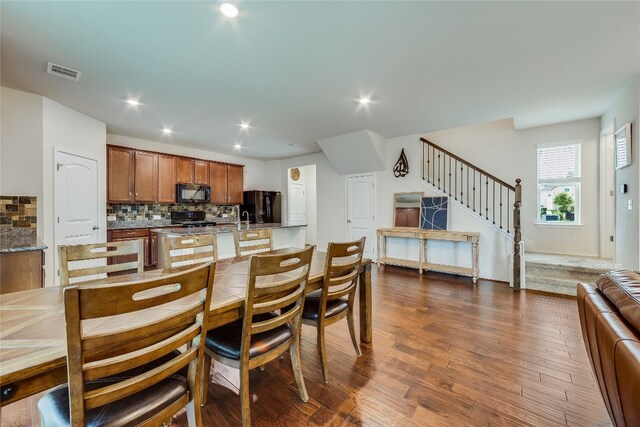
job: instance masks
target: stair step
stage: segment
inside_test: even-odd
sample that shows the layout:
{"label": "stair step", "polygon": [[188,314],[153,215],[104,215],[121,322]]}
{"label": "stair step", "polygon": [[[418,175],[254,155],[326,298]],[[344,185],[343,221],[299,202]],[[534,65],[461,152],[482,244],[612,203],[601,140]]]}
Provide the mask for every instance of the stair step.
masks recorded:
{"label": "stair step", "polygon": [[525,283],[526,289],[538,290],[576,296],[576,286],[579,282],[594,284],[602,273],[615,269],[612,260],[590,257],[536,253],[527,253],[525,257]]}
{"label": "stair step", "polygon": [[525,282],[525,289],[530,290],[536,290],[575,296],[577,293],[577,284],[581,281],[575,280],[566,280],[541,277],[526,277]]}

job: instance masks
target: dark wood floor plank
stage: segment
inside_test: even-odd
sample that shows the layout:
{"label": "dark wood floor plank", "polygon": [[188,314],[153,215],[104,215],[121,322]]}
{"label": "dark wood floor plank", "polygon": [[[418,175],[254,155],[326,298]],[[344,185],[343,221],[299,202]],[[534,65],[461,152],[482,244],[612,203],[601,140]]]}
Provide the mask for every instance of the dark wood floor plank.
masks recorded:
{"label": "dark wood floor plank", "polygon": [[[401,426],[473,426],[582,426],[611,427],[610,421],[592,373],[581,335],[575,298],[530,291],[513,292],[506,284],[480,280],[475,286],[469,279],[436,273],[419,274],[409,269],[386,267],[373,272],[373,343],[362,345],[363,357],[357,358],[351,344],[346,324],[342,322],[327,328],[327,352],[330,376],[329,384],[324,384],[316,348],[315,329],[304,326],[301,342],[303,372],[309,396],[308,403],[300,401],[288,354],[267,364],[265,371],[253,370],[250,376],[253,426]],[[203,425],[208,426],[239,426],[241,420],[237,370],[216,366],[209,389],[208,403],[203,409]],[[39,425],[33,414],[36,398],[4,407],[0,416],[2,427]],[[173,419],[173,426],[186,426],[186,415],[181,413]]]}

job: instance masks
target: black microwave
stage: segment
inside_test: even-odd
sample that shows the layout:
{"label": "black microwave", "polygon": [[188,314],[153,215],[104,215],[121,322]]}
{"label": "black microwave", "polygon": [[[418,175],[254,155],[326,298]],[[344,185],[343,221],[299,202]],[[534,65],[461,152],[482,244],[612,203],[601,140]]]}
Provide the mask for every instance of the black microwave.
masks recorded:
{"label": "black microwave", "polygon": [[176,203],[210,203],[211,191],[209,185],[183,184],[177,184],[176,199]]}

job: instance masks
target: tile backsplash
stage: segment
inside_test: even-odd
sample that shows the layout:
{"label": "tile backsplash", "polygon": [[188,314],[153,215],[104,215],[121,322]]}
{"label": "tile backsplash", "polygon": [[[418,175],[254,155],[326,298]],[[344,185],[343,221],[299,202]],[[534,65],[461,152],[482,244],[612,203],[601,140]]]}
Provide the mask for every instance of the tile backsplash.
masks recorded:
{"label": "tile backsplash", "polygon": [[162,219],[170,219],[170,215],[171,211],[201,210],[205,211],[207,218],[221,218],[226,214],[228,219],[236,216],[236,211],[232,205],[189,204],[152,204],[107,204],[107,212],[108,220],[126,221],[143,220],[151,220],[157,215]]}
{"label": "tile backsplash", "polygon": [[37,226],[37,198],[34,196],[0,196],[0,229],[21,228],[31,228],[35,229]]}

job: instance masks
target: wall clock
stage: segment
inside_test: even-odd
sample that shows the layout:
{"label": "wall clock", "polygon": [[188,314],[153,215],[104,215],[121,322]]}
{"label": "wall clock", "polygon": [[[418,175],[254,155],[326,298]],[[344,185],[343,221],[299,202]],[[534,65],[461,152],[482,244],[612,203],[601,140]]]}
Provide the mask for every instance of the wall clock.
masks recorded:
{"label": "wall clock", "polygon": [[294,168],[290,169],[290,176],[293,181],[298,181],[300,178],[300,170],[297,168]]}

